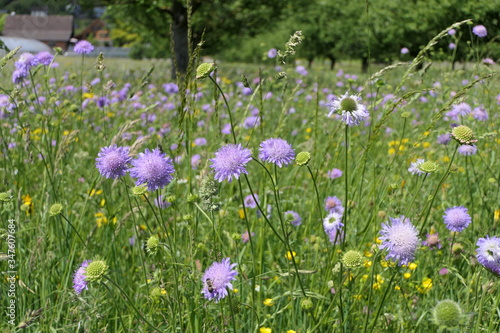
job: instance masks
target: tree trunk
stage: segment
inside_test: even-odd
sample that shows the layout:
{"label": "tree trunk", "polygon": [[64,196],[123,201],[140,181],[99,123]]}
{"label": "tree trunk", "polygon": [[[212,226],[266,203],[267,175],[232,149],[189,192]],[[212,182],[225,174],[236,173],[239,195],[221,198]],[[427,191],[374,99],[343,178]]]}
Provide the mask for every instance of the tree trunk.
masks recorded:
{"label": "tree trunk", "polygon": [[368,57],[362,57],[362,73],[367,73],[369,64],[368,61]]}
{"label": "tree trunk", "polygon": [[188,45],[188,25],[187,10],[180,1],[174,1],[172,8],[172,22],[171,27],[174,58],[174,65],[172,68],[172,79],[177,78],[177,73],[181,74],[185,74],[187,70],[189,60]]}
{"label": "tree trunk", "polygon": [[336,58],[332,55],[328,55],[327,58],[331,61],[330,66],[330,70],[333,70],[335,66],[336,62]]}

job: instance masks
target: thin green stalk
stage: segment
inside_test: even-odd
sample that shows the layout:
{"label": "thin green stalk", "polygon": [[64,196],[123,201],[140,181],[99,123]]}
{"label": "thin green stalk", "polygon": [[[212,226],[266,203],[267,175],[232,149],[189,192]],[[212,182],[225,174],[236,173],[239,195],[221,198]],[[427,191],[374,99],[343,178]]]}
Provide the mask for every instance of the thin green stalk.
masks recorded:
{"label": "thin green stalk", "polygon": [[234,143],[236,144],[237,141],[234,129],[234,123],[231,110],[224,93],[223,91],[216,81],[209,75],[210,80],[213,82],[220,92],[222,96],[224,101],[227,108],[231,126],[231,131]]}
{"label": "thin green stalk", "polygon": [[345,199],[344,203],[345,207],[345,211],[343,219],[344,227],[344,236],[342,240],[342,247],[341,245],[342,250],[344,250],[347,236],[348,218],[349,213],[349,209],[348,194],[349,196],[348,187],[348,182],[349,184],[348,178],[349,164],[348,160],[349,142],[349,128],[347,124],[345,126],[345,169],[344,171]]}

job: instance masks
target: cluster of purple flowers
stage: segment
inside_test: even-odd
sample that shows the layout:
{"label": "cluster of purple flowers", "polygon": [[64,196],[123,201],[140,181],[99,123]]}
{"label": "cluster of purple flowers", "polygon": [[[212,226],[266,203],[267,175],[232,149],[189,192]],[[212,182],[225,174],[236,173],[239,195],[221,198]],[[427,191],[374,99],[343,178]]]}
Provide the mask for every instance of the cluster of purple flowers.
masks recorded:
{"label": "cluster of purple flowers", "polygon": [[[157,148],[152,150],[146,149],[144,153],[140,153],[138,157],[133,160],[129,155],[128,148],[118,147],[115,144],[110,146],[101,148],[96,159],[96,166],[103,177],[110,179],[117,179],[129,172],[132,178],[136,178],[136,185],[147,184],[148,190],[152,191],[163,188],[172,181],[175,170],[173,166],[172,160]],[[129,169],[129,163],[133,166]]]}

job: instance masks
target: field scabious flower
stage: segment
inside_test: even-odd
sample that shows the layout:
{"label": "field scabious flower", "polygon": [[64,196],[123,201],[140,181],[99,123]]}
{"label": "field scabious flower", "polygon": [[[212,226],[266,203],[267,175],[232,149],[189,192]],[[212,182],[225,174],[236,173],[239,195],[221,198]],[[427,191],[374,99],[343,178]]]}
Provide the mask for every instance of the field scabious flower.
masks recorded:
{"label": "field scabious flower", "polygon": [[50,52],[44,51],[40,51],[42,52],[37,53],[36,57],[39,63],[45,66],[48,66],[53,61],[54,57]]}
{"label": "field scabious flower", "polygon": [[89,260],[85,260],[81,265],[75,272],[73,280],[73,288],[76,294],[80,294],[83,290],[88,290],[88,281],[86,281],[86,277],[85,275],[87,266],[93,261]]}
{"label": "field scabious flower", "polygon": [[411,174],[422,175],[426,173],[419,168],[425,161],[423,160],[425,159],[417,159],[415,162],[411,162],[411,164],[408,170]]}
{"label": "field scabious flower", "polygon": [[110,146],[101,148],[96,159],[96,166],[102,176],[109,179],[111,178],[114,179],[119,178],[125,175],[127,171],[127,165],[131,160],[128,148],[122,147],[117,147],[115,144]]}
{"label": "field scabious flower", "polygon": [[94,46],[89,42],[85,40],[81,40],[76,43],[73,49],[74,52],[80,54],[89,54],[94,50]]}
{"label": "field scabious flower", "polygon": [[284,212],[285,220],[289,222],[293,225],[295,226],[299,226],[302,222],[302,220],[300,216],[297,212],[289,210]]}
{"label": "field scabious flower", "polygon": [[431,249],[436,249],[434,248],[440,249],[442,246],[440,242],[440,240],[438,236],[438,233],[433,233],[429,234],[429,233],[425,236],[427,237],[425,241],[422,242],[422,245],[429,247]]}
{"label": "field scabious flower", "polygon": [[147,184],[148,190],[153,191],[162,188],[167,185],[172,181],[175,170],[172,163],[172,160],[163,153],[157,148],[153,150],[146,149],[144,153],[140,153],[137,159],[131,161],[132,167],[130,170],[130,174],[132,178],[137,178],[136,185]]}
{"label": "field scabious flower", "polygon": [[332,212],[325,217],[323,221],[323,224],[325,232],[327,232],[333,230],[338,230],[344,226],[345,225],[341,222],[342,220],[342,215],[336,212]]}
{"label": "field scabious flower", "polygon": [[251,159],[251,149],[243,148],[241,144],[227,144],[219,149],[215,154],[215,158],[211,159],[212,164],[210,167],[214,170],[215,174],[214,178],[220,182],[224,180],[231,182],[233,177],[237,180],[241,174],[241,173],[248,174],[245,166]]}
{"label": "field scabious flower", "polygon": [[413,260],[415,252],[419,243],[418,231],[408,218],[402,216],[399,218],[389,218],[391,223],[383,223],[382,225],[381,236],[382,244],[380,245],[380,249],[386,249],[390,252],[386,255],[386,259],[393,259],[398,262],[399,265],[406,265]]}
{"label": "field scabious flower", "polygon": [[273,163],[280,167],[280,168],[284,165],[290,164],[294,161],[295,157],[295,153],[292,147],[286,140],[279,138],[272,138],[261,142],[259,152],[260,150],[259,158],[267,162]]}
{"label": "field scabious flower", "polygon": [[477,25],[473,27],[472,32],[477,36],[482,38],[487,36],[487,30],[485,26],[481,25]]}
{"label": "field scabious flower", "polygon": [[342,120],[346,125],[351,126],[355,126],[369,117],[369,113],[364,105],[360,103],[362,99],[356,95],[349,95],[347,92],[338,99],[334,101],[330,104],[330,111],[327,116],[330,117],[336,112],[340,112]]}
{"label": "field scabious flower", "polygon": [[343,174],[343,172],[339,169],[335,168],[333,169],[328,171],[327,174],[328,177],[333,180],[334,179],[340,178]]}
{"label": "field scabious flower", "polygon": [[457,148],[457,152],[462,155],[466,156],[475,155],[477,152],[477,147],[474,145],[461,145],[461,146]]}
{"label": "field scabious flower", "polygon": [[325,210],[330,213],[335,212],[341,215],[343,215],[344,211],[344,208],[341,201],[338,197],[334,196],[333,197],[329,196],[325,199]]}
{"label": "field scabious flower", "polygon": [[496,275],[500,276],[500,237],[491,237],[487,236],[484,238],[479,238],[476,244],[478,247],[476,251],[477,253],[476,257],[479,263]]}
{"label": "field scabious flower", "polygon": [[459,232],[463,231],[471,222],[471,218],[468,213],[468,209],[462,206],[457,206],[450,208],[446,209],[445,213],[443,216],[444,222],[446,226],[450,231]]}
{"label": "field scabious flower", "polygon": [[228,295],[227,288],[233,288],[231,281],[235,280],[235,276],[239,273],[233,269],[237,264],[236,263],[230,264],[230,258],[226,258],[219,262],[214,262],[205,272],[202,279],[203,285],[202,293],[203,293],[205,298],[209,300],[213,300],[217,302]]}

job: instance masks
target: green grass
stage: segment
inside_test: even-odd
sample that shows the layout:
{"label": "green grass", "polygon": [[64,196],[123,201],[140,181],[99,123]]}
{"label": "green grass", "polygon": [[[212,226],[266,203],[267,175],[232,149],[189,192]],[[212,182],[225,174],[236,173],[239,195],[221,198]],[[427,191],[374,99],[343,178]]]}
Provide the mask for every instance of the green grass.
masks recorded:
{"label": "green grass", "polygon": [[[166,94],[161,85],[171,81],[167,62],[105,59],[106,68],[102,73],[94,69],[94,59],[56,58],[60,65],[56,70],[35,69],[32,84],[15,87],[10,80],[12,62],[3,69],[2,88],[18,106],[1,120],[1,190],[11,197],[0,204],[3,232],[0,251],[7,254],[7,221],[12,218],[16,223],[15,298],[8,297],[9,280],[2,280],[0,304],[3,312],[13,298],[16,302],[14,327],[5,315],[0,325],[8,333],[24,322],[29,332],[210,332],[214,331],[275,332],[434,332],[440,329],[432,320],[432,310],[439,300],[450,299],[460,304],[464,314],[457,332],[493,332],[499,329],[498,279],[475,260],[477,238],[498,235],[499,196],[498,77],[491,74],[499,69],[473,63],[451,72],[449,64],[437,63],[428,68],[407,72],[409,64],[382,73],[372,85],[355,62],[340,63],[337,68],[359,77],[349,79],[327,70],[329,64],[316,64],[305,78],[296,73],[291,65],[283,67],[289,78],[276,80],[274,67],[219,63],[217,77],[231,109],[236,141],[251,149],[255,159],[246,166],[248,173],[237,181],[217,183],[218,195],[210,199],[221,207],[211,211],[200,198],[202,183],[213,174],[210,160],[221,146],[234,141],[232,136],[220,133],[230,114],[212,81],[188,81],[189,93]],[[131,156],[159,146],[175,161],[175,179],[165,188],[142,195],[131,194],[136,182],[128,175],[116,181],[101,177],[94,163],[100,148],[113,144],[130,147]],[[378,250],[381,224],[401,215],[408,216],[424,241],[430,231],[439,233],[442,249],[418,246],[412,266],[403,267],[384,259],[388,252]],[[472,128],[478,140],[476,156],[454,154],[458,143],[437,144],[437,136],[449,132],[452,121],[444,119],[445,112],[462,100],[474,107],[485,106],[490,120],[481,122],[468,115],[457,121]],[[346,129],[340,119],[327,118],[328,107],[324,105],[327,95],[358,91],[373,121]],[[217,303],[203,298],[203,272],[214,262],[229,257],[238,273],[228,296]],[[259,144],[272,136],[287,139],[297,152],[306,151],[312,156],[308,164],[277,168],[269,163],[258,163]],[[323,229],[325,197],[336,196],[342,201],[346,236],[338,245],[331,244]],[[72,290],[72,278],[82,261],[103,259],[109,267],[103,279],[91,282],[79,296]],[[455,206],[467,206],[473,222],[462,233],[450,234],[442,220],[445,209]],[[425,177],[409,174],[408,169],[417,157],[437,163],[438,171]],[[363,253],[363,265],[352,269],[340,264],[343,254],[350,249]],[[123,98],[101,108],[95,103],[99,96],[115,97],[127,82],[131,86]],[[246,129],[242,122],[258,108],[262,125]],[[289,209],[298,212],[303,222],[298,228],[291,225],[282,214]],[[259,196],[260,208],[243,208],[242,199],[253,192]],[[100,77],[86,96],[65,86],[81,87],[81,76],[85,83]],[[245,74],[255,94],[246,96],[236,84]],[[156,251],[145,251],[145,244],[153,235],[160,241]],[[334,167],[343,170],[343,176],[332,181],[325,174]],[[172,205],[160,210],[153,202],[160,194]],[[250,229],[253,234],[251,242],[242,242],[241,235]],[[50,207],[61,203],[62,212],[51,217]],[[193,141],[202,136],[208,141],[206,146],[196,146]],[[200,163],[192,169],[191,157],[200,154]],[[7,278],[8,261],[2,261],[1,268]],[[38,95],[47,98],[40,105],[34,102]],[[372,66],[369,74],[382,70],[383,66]],[[151,64],[156,64],[151,76],[145,76]],[[394,94],[394,100],[382,101],[387,94]],[[112,79],[114,88],[103,88]],[[477,77],[485,79],[470,85]],[[259,75],[261,84],[252,81]],[[87,107],[80,108],[82,97]],[[449,274],[439,274],[446,267]]]}

